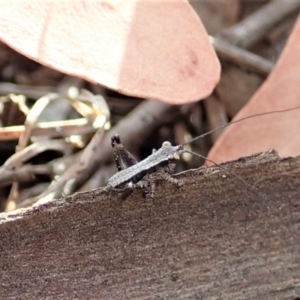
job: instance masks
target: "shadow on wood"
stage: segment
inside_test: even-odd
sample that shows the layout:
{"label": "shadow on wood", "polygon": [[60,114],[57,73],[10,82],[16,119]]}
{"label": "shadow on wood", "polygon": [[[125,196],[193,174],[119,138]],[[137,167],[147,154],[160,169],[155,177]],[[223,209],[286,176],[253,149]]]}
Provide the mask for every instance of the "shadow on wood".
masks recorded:
{"label": "shadow on wood", "polygon": [[300,158],[279,159],[274,151],[223,164],[223,166],[243,177],[253,188],[248,187],[235,176],[216,167],[191,170],[177,175],[184,183],[181,190],[165,182],[158,183],[155,197],[151,200],[143,199],[143,190],[136,190],[125,199],[119,193],[108,194],[99,190],[81,193],[37,207],[0,215],[0,271],[1,277],[0,294],[2,299],[294,299],[300,296],[300,200]]}

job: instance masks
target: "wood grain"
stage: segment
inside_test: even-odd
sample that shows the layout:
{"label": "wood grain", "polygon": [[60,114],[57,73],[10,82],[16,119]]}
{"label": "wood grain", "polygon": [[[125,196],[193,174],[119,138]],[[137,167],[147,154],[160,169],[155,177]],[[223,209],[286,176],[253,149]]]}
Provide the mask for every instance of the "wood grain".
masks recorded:
{"label": "wood grain", "polygon": [[181,190],[165,182],[158,183],[155,198],[148,200],[144,198],[142,190],[136,190],[126,198],[120,193],[108,194],[99,190],[81,193],[37,207],[0,215],[0,299],[295,299],[300,296],[300,243],[299,239],[300,225],[300,158],[279,159],[273,151],[262,155],[253,156],[222,165],[244,178],[252,187],[248,187],[235,176],[216,167],[188,171],[177,176],[185,183]]}

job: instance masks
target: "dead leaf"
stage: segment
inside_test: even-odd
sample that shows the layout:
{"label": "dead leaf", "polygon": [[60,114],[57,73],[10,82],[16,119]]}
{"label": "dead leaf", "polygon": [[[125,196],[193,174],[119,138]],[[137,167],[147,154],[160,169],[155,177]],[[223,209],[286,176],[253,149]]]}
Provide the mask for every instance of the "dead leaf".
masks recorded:
{"label": "dead leaf", "polygon": [[196,14],[186,0],[145,1],[141,0],[104,0],[100,1],[88,0],[70,1],[72,0],[54,1],[7,1],[1,0],[0,21],[0,38],[14,49],[38,62],[66,73],[96,82],[129,95],[157,99],[167,102],[177,104],[198,100],[209,95],[219,80],[220,72],[220,65],[203,26]]}
{"label": "dead leaf", "polygon": [[[289,112],[272,114],[250,119],[228,127],[209,153],[209,159],[219,162],[235,159],[242,156],[268,150],[273,147],[281,157],[300,155],[300,108],[297,109]],[[291,35],[274,69],[265,82],[252,98],[250,102],[237,114],[234,120],[240,119],[247,116],[264,112],[268,112],[292,108],[300,105],[300,18],[298,20]]]}

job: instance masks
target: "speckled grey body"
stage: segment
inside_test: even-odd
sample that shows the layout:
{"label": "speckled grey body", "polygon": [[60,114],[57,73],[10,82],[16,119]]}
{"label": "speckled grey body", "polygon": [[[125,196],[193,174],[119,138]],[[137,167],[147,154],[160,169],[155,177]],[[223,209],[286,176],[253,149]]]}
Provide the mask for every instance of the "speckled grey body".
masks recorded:
{"label": "speckled grey body", "polygon": [[114,188],[133,179],[136,176],[158,165],[175,159],[179,159],[179,155],[185,151],[181,145],[175,146],[171,146],[170,142],[164,142],[161,148],[145,159],[140,162],[117,173],[111,177],[108,181],[107,188]]}

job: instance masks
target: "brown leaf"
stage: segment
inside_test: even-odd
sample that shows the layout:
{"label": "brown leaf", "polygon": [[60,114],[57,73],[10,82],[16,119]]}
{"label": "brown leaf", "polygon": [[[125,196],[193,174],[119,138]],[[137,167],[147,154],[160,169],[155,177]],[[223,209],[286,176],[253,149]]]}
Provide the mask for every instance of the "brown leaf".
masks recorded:
{"label": "brown leaf", "polygon": [[200,99],[209,95],[219,79],[220,71],[220,65],[201,22],[186,0],[145,1],[141,0],[108,0],[97,1],[91,0],[65,1],[8,1],[0,0],[0,38],[13,48],[25,55],[43,64],[64,72],[90,80],[130,95],[157,99],[171,103],[183,103]]}
{"label": "brown leaf", "polygon": [[[300,151],[300,108],[289,112],[272,114],[250,119],[228,127],[210,152],[208,157],[213,160],[219,162],[230,160],[246,155],[274,148],[282,157],[299,155]],[[293,31],[273,71],[265,82],[252,98],[250,102],[236,115],[235,120],[248,116],[264,112],[268,112],[292,108],[300,105],[300,19],[298,19]]]}

